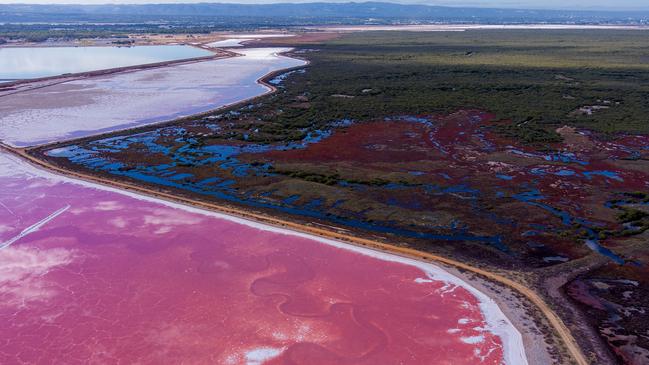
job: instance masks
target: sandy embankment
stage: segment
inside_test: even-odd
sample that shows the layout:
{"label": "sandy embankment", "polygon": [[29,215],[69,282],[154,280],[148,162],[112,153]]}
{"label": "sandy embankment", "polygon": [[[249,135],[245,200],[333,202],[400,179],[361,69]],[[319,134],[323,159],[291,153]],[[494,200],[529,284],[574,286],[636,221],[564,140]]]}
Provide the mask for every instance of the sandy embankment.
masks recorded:
{"label": "sandy embankment", "polygon": [[[469,272],[459,270],[451,266],[442,265],[445,270],[465,281],[488,297],[494,301],[504,314],[519,331],[522,337],[522,343],[529,364],[537,364],[541,365],[557,363],[550,352],[552,350],[546,342],[543,333],[549,329],[540,326],[530,315],[530,311],[536,311],[537,309],[509,288],[488,280]],[[526,307],[532,308],[529,311]]]}

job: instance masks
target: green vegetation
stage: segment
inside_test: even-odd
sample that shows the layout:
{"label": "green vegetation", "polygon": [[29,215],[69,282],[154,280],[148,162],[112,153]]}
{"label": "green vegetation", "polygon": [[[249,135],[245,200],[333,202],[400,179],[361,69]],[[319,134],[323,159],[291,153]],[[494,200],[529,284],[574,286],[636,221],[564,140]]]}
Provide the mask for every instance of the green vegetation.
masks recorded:
{"label": "green vegetation", "polygon": [[371,186],[384,186],[390,183],[390,181],[379,178],[374,178],[370,180],[353,179],[343,178],[338,174],[322,174],[304,171],[283,170],[271,169],[272,172],[278,174],[287,176],[298,179],[332,186],[341,183],[357,184]]}
{"label": "green vegetation", "polygon": [[278,170],[272,169],[272,172],[282,175],[288,176],[293,178],[305,180],[306,181],[319,183],[329,185],[334,185],[338,184],[341,180],[339,175],[337,174],[328,175],[298,171]]}
{"label": "green vegetation", "polygon": [[499,125],[494,128],[496,132],[508,138],[520,141],[526,144],[553,143],[561,142],[562,138],[559,134],[547,128],[543,128],[534,124],[530,125],[526,123],[521,123],[519,124],[511,124]]}
{"label": "green vegetation", "polygon": [[624,193],[624,195],[631,198],[636,199],[642,202],[647,203],[649,202],[649,193],[643,192],[637,191],[639,192],[630,192]]}
{"label": "green vegetation", "polygon": [[626,223],[637,222],[641,220],[646,217],[649,217],[649,213],[639,210],[635,209],[625,208],[622,213],[621,212],[618,216],[618,220],[623,223]]}
{"label": "green vegetation", "polygon": [[4,24],[0,26],[0,38],[20,40],[31,42],[44,42],[48,40],[57,39],[69,40],[78,39],[107,38],[122,38],[132,33],[162,33],[171,32],[156,26],[144,25],[140,27],[133,25],[70,25],[63,27],[47,24]]}
{"label": "green vegetation", "polygon": [[[63,40],[102,38],[116,38],[125,37],[131,34],[205,34],[217,31],[239,31],[243,32],[252,31],[269,26],[263,19],[220,17],[208,20],[192,17],[185,19],[173,19],[168,21],[159,18],[146,20],[148,17],[134,16],[126,19],[118,19],[119,21],[101,18],[96,21],[86,22],[74,20],[70,23],[63,26],[56,22],[52,23],[44,22],[24,23],[24,22],[0,24],[0,38],[25,40],[32,42],[43,42],[49,40]],[[278,22],[277,27],[284,26],[282,22]]]}
{"label": "green vegetation", "polygon": [[638,31],[483,31],[418,33],[410,32],[376,32],[351,34],[324,44],[308,46],[318,50],[306,54],[313,64],[305,74],[292,74],[285,82],[281,93],[267,98],[261,107],[242,109],[236,118],[250,122],[250,128],[258,130],[255,142],[291,140],[302,133],[292,133],[298,130],[313,130],[342,119],[365,121],[392,115],[446,113],[465,108],[476,108],[494,113],[497,120],[506,121],[509,125],[498,124],[494,129],[504,135],[529,143],[549,143],[561,140],[554,129],[565,124],[588,128],[603,133],[631,132],[648,133],[649,129],[646,119],[649,112],[649,51],[646,47],[647,32]]}

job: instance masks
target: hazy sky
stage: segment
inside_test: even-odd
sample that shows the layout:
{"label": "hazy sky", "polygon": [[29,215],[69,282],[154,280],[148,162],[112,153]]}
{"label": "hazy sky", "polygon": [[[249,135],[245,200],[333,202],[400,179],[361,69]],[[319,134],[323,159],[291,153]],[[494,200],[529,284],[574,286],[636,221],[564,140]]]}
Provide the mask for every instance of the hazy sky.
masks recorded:
{"label": "hazy sky", "polygon": [[[492,7],[525,8],[599,10],[649,10],[649,0],[387,0],[392,2],[407,3],[414,3],[434,5]],[[51,4],[63,4],[67,3],[82,4],[114,4],[135,3],[139,4],[146,3],[177,3],[182,2],[186,3],[211,2],[250,3],[305,2],[314,1],[316,0],[264,0],[260,1],[246,0],[84,0],[80,1],[68,0],[0,0],[0,4],[15,3],[40,4],[44,3]],[[349,0],[318,0],[322,2],[345,2]],[[386,0],[375,0],[378,1],[386,1]]]}

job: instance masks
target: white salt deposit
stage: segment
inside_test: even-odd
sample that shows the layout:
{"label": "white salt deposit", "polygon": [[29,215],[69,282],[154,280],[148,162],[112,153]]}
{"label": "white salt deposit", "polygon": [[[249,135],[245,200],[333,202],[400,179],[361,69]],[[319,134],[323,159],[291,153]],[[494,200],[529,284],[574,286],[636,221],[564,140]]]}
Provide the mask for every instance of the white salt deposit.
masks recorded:
{"label": "white salt deposit", "polygon": [[275,38],[292,37],[296,35],[292,34],[282,34],[278,33],[276,34],[265,33],[261,34],[244,34],[228,35],[228,39],[223,40],[210,43],[207,44],[208,47],[215,48],[223,48],[242,47],[244,42],[255,40],[259,40],[269,38]]}
{"label": "white salt deposit", "polygon": [[246,365],[261,365],[267,361],[280,355],[285,349],[269,348],[257,348],[246,353]]}
{"label": "white salt deposit", "polygon": [[207,46],[213,48],[223,48],[242,47],[244,42],[254,40],[251,38],[240,38],[238,39],[227,39],[225,40],[208,43]]}

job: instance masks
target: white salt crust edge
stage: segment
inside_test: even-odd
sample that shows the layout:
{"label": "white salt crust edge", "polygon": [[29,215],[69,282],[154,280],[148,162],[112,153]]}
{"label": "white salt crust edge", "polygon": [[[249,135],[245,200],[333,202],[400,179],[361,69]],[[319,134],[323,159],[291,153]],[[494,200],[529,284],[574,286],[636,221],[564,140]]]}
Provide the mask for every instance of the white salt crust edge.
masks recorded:
{"label": "white salt crust edge", "polygon": [[[86,181],[77,180],[38,168],[19,158],[0,151],[0,156],[13,161],[25,171],[39,177],[62,182],[74,184],[89,188],[106,191],[130,197],[137,200],[159,204],[175,209],[228,221],[265,231],[308,239],[341,249],[357,253],[383,261],[394,262],[416,267],[423,271],[429,278],[462,287],[467,290],[478,299],[480,309],[485,318],[488,330],[499,337],[503,344],[503,352],[505,364],[514,365],[527,365],[528,363],[521,334],[501,310],[495,301],[479,290],[438,266],[408,258],[313,235],[273,226],[226,214],[202,209],[183,204],[138,194]],[[16,170],[4,171],[0,170],[0,174],[11,176]]]}

